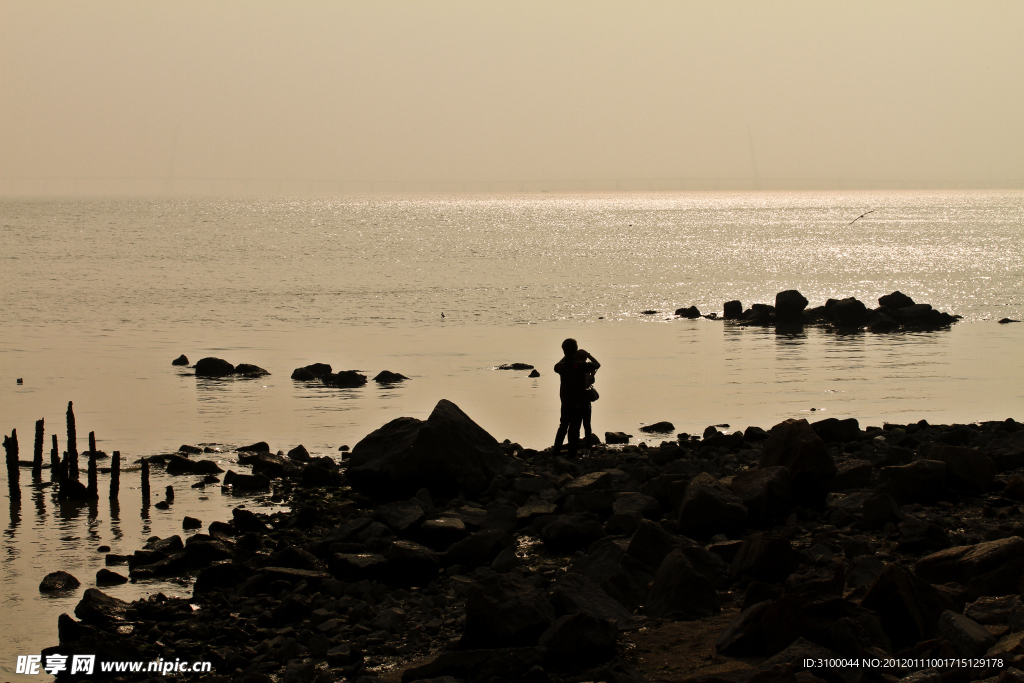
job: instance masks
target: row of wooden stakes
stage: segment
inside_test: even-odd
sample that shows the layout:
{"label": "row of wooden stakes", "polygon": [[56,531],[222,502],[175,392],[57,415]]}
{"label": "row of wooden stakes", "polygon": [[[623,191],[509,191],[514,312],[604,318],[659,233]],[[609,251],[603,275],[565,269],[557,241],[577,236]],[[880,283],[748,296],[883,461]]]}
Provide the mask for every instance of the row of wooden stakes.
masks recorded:
{"label": "row of wooden stakes", "polygon": [[[50,452],[50,481],[57,484],[58,501],[82,501],[99,499],[98,484],[97,452],[94,432],[89,433],[87,484],[83,485],[80,480],[79,456],[73,403],[69,400],[67,412],[67,436],[68,450],[60,457],[58,447],[58,436],[52,433],[52,446]],[[10,436],[4,436],[4,442],[10,495],[12,499],[20,499],[20,464],[17,430],[13,429]],[[31,465],[33,481],[41,482],[43,468],[44,419],[36,420],[35,431],[34,455]],[[120,451],[113,451],[111,458],[109,498],[117,500],[119,493],[121,460]],[[143,500],[148,500],[150,495],[149,462],[143,457],[142,462],[141,484]]]}

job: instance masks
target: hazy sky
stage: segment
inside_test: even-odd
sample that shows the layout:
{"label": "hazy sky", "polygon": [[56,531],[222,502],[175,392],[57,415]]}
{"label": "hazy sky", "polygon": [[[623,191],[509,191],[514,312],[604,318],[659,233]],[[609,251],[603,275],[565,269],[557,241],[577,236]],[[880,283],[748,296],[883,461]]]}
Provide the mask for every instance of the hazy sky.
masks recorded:
{"label": "hazy sky", "polygon": [[1018,0],[924,1],[584,1],[310,2],[0,0],[0,193],[220,191],[241,187],[289,192],[358,189],[368,182],[403,183],[408,190],[509,183],[530,189],[881,186],[942,185],[1020,187],[1024,184],[1024,3]]}

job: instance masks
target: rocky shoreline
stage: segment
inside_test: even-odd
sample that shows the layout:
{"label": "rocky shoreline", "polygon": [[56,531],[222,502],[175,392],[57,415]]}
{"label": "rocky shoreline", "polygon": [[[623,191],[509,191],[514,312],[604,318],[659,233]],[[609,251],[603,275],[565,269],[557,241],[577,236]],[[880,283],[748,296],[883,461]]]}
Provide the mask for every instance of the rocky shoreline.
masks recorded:
{"label": "rocky shoreline", "polygon": [[[578,460],[493,439],[454,404],[442,400],[428,419],[398,418],[365,437],[342,464],[300,451],[274,454],[258,443],[239,457],[253,472],[225,474],[233,487],[269,487],[291,510],[264,516],[239,506],[231,517],[187,538],[154,539],[130,556],[108,555],[106,581],[126,562],[130,577],[172,577],[192,587],[192,598],[150,597],[127,604],[90,587],[74,612],[58,619],[59,643],[43,655],[94,654],[98,661],[211,661],[212,673],[173,673],[178,680],[292,683],[296,681],[525,681],[532,682],[680,680],[747,682],[788,681],[1024,681],[1023,532],[1019,504],[1024,498],[1024,425],[1013,420],[966,425],[892,424],[862,427],[855,420],[785,421],[767,431],[756,427],[730,432],[711,426],[700,436],[680,434],[656,447],[598,445]],[[166,680],[155,674],[99,674],[58,674],[58,680]],[[854,660],[895,665],[808,668],[807,661]],[[188,451],[169,459],[184,476],[217,476],[190,472]],[[971,658],[975,666],[948,665]]]}

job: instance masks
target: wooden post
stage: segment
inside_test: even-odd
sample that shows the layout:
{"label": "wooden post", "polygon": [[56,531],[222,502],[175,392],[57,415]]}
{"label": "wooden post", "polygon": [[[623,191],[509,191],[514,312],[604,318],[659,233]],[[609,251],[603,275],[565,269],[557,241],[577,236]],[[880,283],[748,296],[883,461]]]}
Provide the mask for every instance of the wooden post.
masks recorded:
{"label": "wooden post", "polygon": [[89,448],[90,452],[96,452],[96,447],[95,432],[90,430],[89,435]]}
{"label": "wooden post", "polygon": [[11,500],[20,499],[20,487],[19,482],[20,474],[19,449],[16,430],[14,428],[10,437],[4,436],[4,446],[6,453],[6,461],[8,472],[8,476],[10,495]]}
{"label": "wooden post", "polygon": [[70,454],[65,450],[63,459],[58,468],[59,473],[58,478],[58,500],[61,501],[67,500],[68,496],[68,489],[70,462]]}
{"label": "wooden post", "polygon": [[141,486],[143,502],[144,505],[148,505],[150,497],[149,464],[148,459],[142,458],[141,477]]}
{"label": "wooden post", "polygon": [[41,477],[41,473],[43,462],[44,421],[44,419],[41,419],[36,422],[36,426],[32,475],[34,480],[39,480]]}
{"label": "wooden post", "polygon": [[92,448],[89,453],[87,488],[90,499],[94,499],[98,498],[98,474],[96,458],[96,451]]}
{"label": "wooden post", "polygon": [[68,477],[79,481],[79,472],[77,442],[75,419],[72,402],[70,400],[68,404],[67,415],[68,449],[69,462]]}
{"label": "wooden post", "polygon": [[174,502],[174,493],[173,486],[168,485],[165,490],[165,497],[168,502]]}
{"label": "wooden post", "polygon": [[58,444],[57,436],[55,433],[51,435],[52,439],[52,447],[50,453],[50,481],[59,481],[61,464],[60,455]]}
{"label": "wooden post", "polygon": [[112,454],[110,478],[110,487],[109,498],[116,501],[118,497],[119,493],[120,465],[120,452],[115,450]]}

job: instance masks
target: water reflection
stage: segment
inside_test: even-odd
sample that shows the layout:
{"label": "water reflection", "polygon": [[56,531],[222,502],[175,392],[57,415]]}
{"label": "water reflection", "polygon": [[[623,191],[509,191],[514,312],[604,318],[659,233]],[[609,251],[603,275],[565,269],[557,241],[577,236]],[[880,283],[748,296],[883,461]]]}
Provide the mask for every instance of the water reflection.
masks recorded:
{"label": "water reflection", "polygon": [[36,516],[38,521],[41,522],[46,519],[45,492],[45,488],[37,485],[34,489],[32,496],[36,511]]}
{"label": "water reflection", "polygon": [[10,513],[9,520],[9,526],[5,533],[8,537],[13,539],[15,537],[17,528],[21,521],[21,499],[20,495],[16,496],[10,496],[10,505],[9,509]]}
{"label": "water reflection", "polygon": [[116,541],[121,541],[124,537],[120,523],[120,505],[117,498],[109,498],[111,520],[110,529],[112,537]]}

